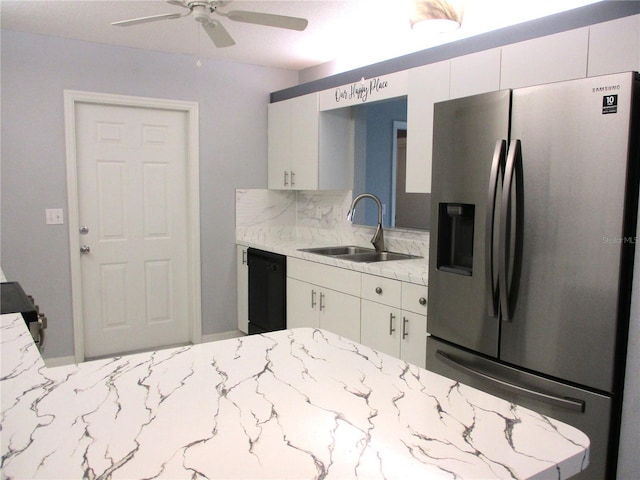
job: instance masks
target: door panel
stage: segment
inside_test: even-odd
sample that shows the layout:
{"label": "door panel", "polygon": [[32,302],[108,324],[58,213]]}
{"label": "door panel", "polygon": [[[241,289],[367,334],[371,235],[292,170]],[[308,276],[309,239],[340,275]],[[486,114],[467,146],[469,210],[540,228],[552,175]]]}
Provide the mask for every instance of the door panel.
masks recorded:
{"label": "door panel", "polygon": [[360,342],[360,298],[324,288],[319,290],[318,307],[320,313],[319,318],[319,327],[354,341]]}
{"label": "door panel", "polygon": [[287,329],[308,327],[313,328],[319,328],[319,321],[318,306],[319,292],[316,286],[301,281],[287,276],[286,282],[287,294],[286,306],[287,304]]}
{"label": "door panel", "polygon": [[[630,84],[631,74],[612,77],[594,78],[515,90],[513,96],[512,139],[521,139],[524,192],[522,267],[512,321],[502,323],[500,359],[552,376],[604,391],[612,391],[618,308],[622,251],[632,245],[625,245],[623,228],[630,112]],[[603,86],[617,85],[617,113],[604,114],[603,98],[611,93],[597,90]]]}
{"label": "door panel", "polygon": [[377,350],[400,359],[400,340],[402,324],[401,310],[396,308],[362,299],[361,304],[361,343]]}
{"label": "door panel", "polygon": [[80,236],[80,242],[90,248],[90,252],[81,256],[85,353],[86,358],[189,342],[189,318],[187,194],[187,143],[186,112],[84,103],[76,103],[76,136],[79,224],[87,226],[90,232]]}
{"label": "door panel", "polygon": [[[500,91],[435,104],[433,163],[433,177],[431,205],[431,232],[429,272],[429,333],[462,346],[494,356],[498,354],[499,323],[497,316],[490,317],[488,313],[487,291],[489,287],[485,278],[485,268],[490,260],[485,258],[486,230],[490,175],[496,142],[501,139],[508,139],[510,91]],[[437,267],[438,253],[450,246],[456,247],[457,233],[445,236],[447,209],[440,206],[450,203],[467,205],[472,213],[472,250],[463,255],[471,266],[466,275],[445,270]]]}

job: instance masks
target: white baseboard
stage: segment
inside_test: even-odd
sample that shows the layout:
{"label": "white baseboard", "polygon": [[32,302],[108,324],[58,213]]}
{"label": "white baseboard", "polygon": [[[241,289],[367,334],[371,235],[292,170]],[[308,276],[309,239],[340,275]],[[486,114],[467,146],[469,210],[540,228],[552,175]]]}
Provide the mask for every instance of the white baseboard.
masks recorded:
{"label": "white baseboard", "polygon": [[50,368],[52,367],[56,367],[74,364],[76,363],[75,356],[71,356],[59,357],[47,358],[43,358],[46,366]]}
{"label": "white baseboard", "polygon": [[201,343],[205,343],[215,341],[224,340],[228,339],[242,337],[247,335],[239,330],[232,330],[229,331],[213,334],[202,335]]}
{"label": "white baseboard", "polygon": [[[205,343],[209,342],[241,337],[246,336],[246,334],[238,330],[233,330],[214,334],[202,335],[201,339],[201,343]],[[48,368],[76,364],[75,356],[71,356],[44,358],[44,362]]]}

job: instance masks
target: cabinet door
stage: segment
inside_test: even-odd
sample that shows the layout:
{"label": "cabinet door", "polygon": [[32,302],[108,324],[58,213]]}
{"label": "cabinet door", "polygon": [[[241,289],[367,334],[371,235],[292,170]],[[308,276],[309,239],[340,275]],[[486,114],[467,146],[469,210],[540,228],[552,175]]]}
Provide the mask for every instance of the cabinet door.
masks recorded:
{"label": "cabinet door", "polygon": [[427,332],[426,334],[427,318],[425,315],[421,315],[407,311],[402,311],[401,333],[400,354],[400,359],[425,369],[426,361],[426,346]]}
{"label": "cabinet door", "polygon": [[501,75],[500,89],[515,88],[542,84],[586,77],[587,71],[587,61],[589,34],[589,27],[582,28],[504,46],[502,50]]}
{"label": "cabinet door", "polygon": [[295,279],[287,276],[287,329],[304,327],[319,328],[318,310],[319,291],[316,286]]}
{"label": "cabinet door", "polygon": [[366,300],[361,300],[361,343],[382,352],[400,358],[401,314],[400,309],[395,308],[373,302]]}
{"label": "cabinet door", "polygon": [[640,65],[640,20],[640,15],[635,15],[589,26],[589,41],[588,76],[593,76],[630,71],[640,71]]}
{"label": "cabinet door", "polygon": [[449,99],[450,61],[448,60],[408,70],[407,140],[406,167],[406,193],[431,193],[431,168],[433,129],[433,103]]}
{"label": "cabinet door", "polygon": [[274,103],[268,105],[268,189],[286,189],[290,188],[291,152],[291,101],[283,101]]}
{"label": "cabinet door", "polygon": [[301,190],[317,190],[319,183],[319,125],[318,92],[294,98],[289,101],[291,105],[291,174],[290,183],[292,189]]}
{"label": "cabinet door", "polygon": [[458,57],[451,59],[450,97],[451,99],[464,97],[477,94],[500,90],[500,74],[501,52],[501,48],[497,48]]}
{"label": "cabinet door", "polygon": [[402,301],[401,305],[402,309],[427,316],[427,310],[428,288],[426,285],[420,285],[406,282],[402,282]]}
{"label": "cabinet door", "polygon": [[247,247],[241,245],[237,245],[237,314],[238,330],[244,333],[248,333],[248,277],[247,252]]}
{"label": "cabinet door", "polygon": [[356,342],[360,342],[360,298],[331,290],[326,289],[322,289],[320,293],[319,302],[318,306],[320,310],[319,320],[320,328],[327,330]]}

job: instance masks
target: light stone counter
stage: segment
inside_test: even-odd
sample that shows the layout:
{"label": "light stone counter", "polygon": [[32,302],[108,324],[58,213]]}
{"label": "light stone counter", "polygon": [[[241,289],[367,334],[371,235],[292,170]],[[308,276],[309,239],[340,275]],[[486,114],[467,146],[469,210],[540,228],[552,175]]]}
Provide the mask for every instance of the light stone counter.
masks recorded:
{"label": "light stone counter", "polygon": [[[281,238],[256,238],[246,237],[237,240],[237,244],[269,251],[284,255],[342,268],[422,285],[428,285],[428,258],[425,256],[415,259],[367,263],[356,262],[300,251],[300,249],[332,246],[339,245],[352,245],[356,242],[321,239],[313,240]],[[402,253],[415,253],[395,249],[395,251]],[[367,245],[358,244],[363,247],[372,248],[371,244]]]}
{"label": "light stone counter", "polygon": [[588,462],[589,440],[574,428],[319,329],[297,329],[47,369],[19,314],[1,316],[1,427],[2,477],[65,479],[95,478],[300,479],[566,479],[584,469]]}

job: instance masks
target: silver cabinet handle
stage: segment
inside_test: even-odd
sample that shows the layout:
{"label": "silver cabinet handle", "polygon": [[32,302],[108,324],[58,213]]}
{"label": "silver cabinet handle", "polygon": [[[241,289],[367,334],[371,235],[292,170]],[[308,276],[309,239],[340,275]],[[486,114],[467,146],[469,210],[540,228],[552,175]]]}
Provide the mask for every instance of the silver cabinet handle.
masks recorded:
{"label": "silver cabinet handle", "polygon": [[295,186],[295,172],[293,171],[290,172],[291,185],[292,187]]}
{"label": "silver cabinet handle", "polygon": [[90,247],[86,245],[84,245],[80,247],[80,253],[82,254],[86,254],[90,253]]}
{"label": "silver cabinet handle", "polygon": [[316,298],[315,300],[316,294],[315,290],[312,289],[311,292],[311,307],[312,309],[315,308],[316,304]]}
{"label": "silver cabinet handle", "polygon": [[324,301],[325,295],[321,292],[320,291],[320,296],[319,309],[320,311],[324,310],[325,306]]}
{"label": "silver cabinet handle", "polygon": [[394,313],[390,313],[389,318],[390,318],[389,323],[389,335],[392,335],[395,330],[394,325],[395,315],[392,314]]}
{"label": "silver cabinet handle", "polygon": [[375,292],[380,295],[383,291],[381,287],[379,287],[379,286],[375,288]]}
{"label": "silver cabinet handle", "polygon": [[247,251],[248,250],[244,249],[242,251],[242,264],[245,265],[247,264]]}
{"label": "silver cabinet handle", "polygon": [[284,171],[284,186],[288,186],[288,171]]}
{"label": "silver cabinet handle", "polygon": [[419,299],[419,303],[421,306],[425,306],[427,302],[426,298],[424,297],[420,297]]}
{"label": "silver cabinet handle", "polygon": [[404,317],[403,318],[402,337],[402,339],[405,339],[408,335],[408,331],[407,327],[409,320],[408,318]]}

